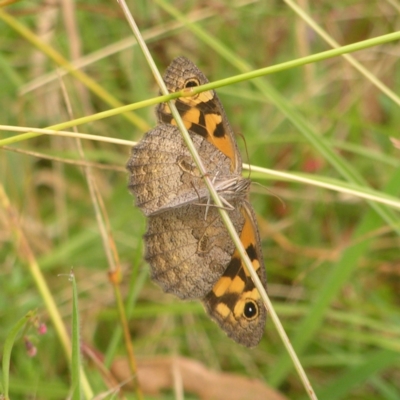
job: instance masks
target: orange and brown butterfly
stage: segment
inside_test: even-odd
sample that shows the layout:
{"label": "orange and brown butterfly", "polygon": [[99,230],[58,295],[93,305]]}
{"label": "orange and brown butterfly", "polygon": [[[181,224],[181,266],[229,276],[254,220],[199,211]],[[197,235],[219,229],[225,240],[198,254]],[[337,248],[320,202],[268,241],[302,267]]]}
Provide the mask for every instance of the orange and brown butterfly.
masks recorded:
{"label": "orange and brown butterfly", "polygon": [[[148,229],[145,235],[146,258],[150,265],[152,278],[168,293],[172,293],[183,299],[201,299],[207,312],[233,340],[245,346],[252,347],[258,344],[264,332],[266,313],[258,291],[245,268],[216,208],[211,206],[206,212],[208,193],[185,145],[167,104],[157,106],[158,126],[147,133],[139,145],[134,147],[127,167],[131,174],[129,187],[136,197],[137,203],[148,217]],[[215,91],[210,90],[191,97],[176,99],[175,104],[189,132],[209,175],[217,180],[222,195],[227,197],[231,206],[228,213],[254,267],[265,288],[266,278],[257,225],[254,212],[248,200],[249,181],[241,177],[242,167],[241,157],[231,128]],[[165,74],[164,80],[170,93],[209,82],[199,69],[188,59],[180,57],[172,61]]]}

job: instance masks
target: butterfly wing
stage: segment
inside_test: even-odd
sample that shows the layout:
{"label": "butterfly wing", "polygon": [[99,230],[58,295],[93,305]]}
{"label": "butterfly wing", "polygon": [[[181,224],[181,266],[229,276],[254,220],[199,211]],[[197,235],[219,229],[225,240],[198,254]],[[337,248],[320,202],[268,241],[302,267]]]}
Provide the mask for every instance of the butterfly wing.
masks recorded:
{"label": "butterfly wing", "polygon": [[[255,347],[259,342],[264,332],[266,317],[266,311],[259,293],[241,260],[239,253],[236,249],[225,271],[204,299],[203,303],[207,312],[233,340],[248,347]],[[266,276],[262,253],[260,247],[260,239],[253,209],[248,202],[244,201],[241,205],[241,210],[245,220],[243,227],[240,234],[240,239],[264,287],[266,288]]]}
{"label": "butterfly wing", "polygon": [[[150,264],[152,280],[158,283],[165,292],[171,293],[183,299],[201,299],[209,293],[217,280],[221,277],[230,261],[235,250],[235,246],[229,236],[218,211],[215,207],[210,207],[207,211],[205,206],[189,205],[148,217],[148,229],[144,237],[146,252],[145,258]],[[245,221],[244,214],[236,207],[228,212],[236,230],[241,233]]]}
{"label": "butterfly wing", "polygon": [[[231,160],[231,171],[236,173],[241,174],[242,162],[240,154],[238,150],[233,131],[229,123],[222,105],[215,91],[209,90],[193,96],[183,97],[176,100],[175,104],[187,129],[203,137],[215,146]],[[194,87],[208,83],[207,79],[194,63],[183,57],[178,57],[172,61],[164,76],[164,80],[170,93]],[[177,125],[173,117],[167,103],[163,103],[158,106],[156,111],[159,122]]]}
{"label": "butterfly wing", "polygon": [[[136,198],[136,205],[143,211],[146,216],[153,215],[172,208],[185,205],[194,202],[199,202],[210,197],[208,190],[177,127],[167,124],[162,124],[146,133],[140,143],[132,148],[131,156],[127,164],[127,168],[130,173],[129,188]],[[229,158],[201,136],[191,133],[191,137],[198,152],[207,170],[210,177],[214,179],[217,191],[226,193],[227,198],[232,190],[229,185],[233,186],[239,182],[245,185],[246,180],[240,175],[232,174],[230,170],[231,163]]]}

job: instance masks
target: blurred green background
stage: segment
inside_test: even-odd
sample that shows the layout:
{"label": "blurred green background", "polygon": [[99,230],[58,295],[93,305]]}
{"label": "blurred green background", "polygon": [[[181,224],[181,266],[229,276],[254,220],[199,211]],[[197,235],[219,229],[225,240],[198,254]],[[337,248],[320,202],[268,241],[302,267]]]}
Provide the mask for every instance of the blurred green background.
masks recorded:
{"label": "blurred green background", "polygon": [[[400,399],[400,308],[399,215],[397,210],[375,202],[375,206],[356,196],[254,173],[251,200],[257,214],[269,285],[270,297],[320,399]],[[110,359],[127,354],[121,337],[113,287],[108,280],[109,264],[74,138],[44,135],[0,148],[1,199],[0,218],[0,344],[21,316],[36,308],[48,331],[41,337],[31,328],[26,334],[38,349],[35,358],[28,357],[22,338],[17,341],[12,352],[10,379],[12,400],[29,398],[54,399],[67,397],[69,385],[68,363],[28,265],[26,250],[18,240],[23,231],[68,329],[71,323],[71,287],[66,276],[73,266],[78,285],[81,339]],[[398,138],[400,115],[397,104],[343,58],[335,58],[217,89],[235,133],[245,161],[253,165],[292,173],[306,173],[318,179],[332,178],[375,190],[383,199],[386,193],[398,198],[400,190],[400,151],[391,144],[390,137]],[[0,9],[0,124],[40,128],[114,108],[74,76],[57,74],[58,64],[32,40],[36,38],[70,61],[88,60],[82,70],[104,90],[125,105],[157,96],[158,88],[116,1],[75,1],[20,1]],[[307,397],[272,323],[268,321],[265,335],[257,349],[249,350],[234,343],[207,317],[199,303],[184,302],[164,293],[150,281],[142,252],[145,220],[128,191],[124,167],[130,152],[129,146],[83,140],[85,160],[96,163],[92,174],[105,207],[122,270],[122,293],[132,311],[128,322],[137,356],[182,355],[202,362],[206,367],[260,379],[293,400]],[[238,63],[245,62],[253,70],[327,50],[332,48],[283,1],[134,1],[127,2],[161,72],[180,54],[195,62],[211,82],[239,74]],[[400,26],[400,1],[374,1],[308,2],[304,0],[297,2],[341,46],[393,32]],[[136,124],[121,114],[77,127],[79,132],[136,141],[155,123],[154,106],[134,111],[141,121]],[[351,54],[365,69],[395,93],[399,93],[398,41]],[[107,387],[94,367],[85,363],[94,393],[102,393]],[[167,5],[183,14],[186,24],[168,11]],[[71,103],[73,117],[68,113],[62,85]],[[0,140],[17,134],[2,129]],[[30,30],[24,36],[14,23]],[[175,398],[171,391],[162,398]]]}

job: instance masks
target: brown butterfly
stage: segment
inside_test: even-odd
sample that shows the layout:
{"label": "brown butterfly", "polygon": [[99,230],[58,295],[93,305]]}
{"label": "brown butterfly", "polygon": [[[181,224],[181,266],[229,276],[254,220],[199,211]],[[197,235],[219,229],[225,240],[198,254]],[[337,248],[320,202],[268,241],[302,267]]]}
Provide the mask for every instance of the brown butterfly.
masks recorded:
{"label": "brown butterfly", "polygon": [[[157,106],[158,126],[147,133],[139,145],[134,147],[127,167],[131,174],[129,186],[136,198],[136,203],[148,217],[148,228],[144,238],[146,246],[146,260],[150,263],[152,277],[166,292],[174,294],[183,299],[201,299],[208,313],[232,339],[245,346],[252,347],[258,344],[264,332],[266,313],[258,291],[255,287],[224,225],[216,207],[206,207],[209,202],[208,190],[183,141],[167,103]],[[243,178],[241,157],[231,128],[215,91],[210,90],[191,97],[178,98],[175,102],[177,108],[211,179],[222,196],[230,205],[228,213],[254,267],[264,286],[266,287],[266,277],[256,219],[248,198],[249,181]],[[164,79],[169,91],[173,92],[201,85],[209,82],[200,70],[188,59],[180,57],[173,61],[167,70]]]}

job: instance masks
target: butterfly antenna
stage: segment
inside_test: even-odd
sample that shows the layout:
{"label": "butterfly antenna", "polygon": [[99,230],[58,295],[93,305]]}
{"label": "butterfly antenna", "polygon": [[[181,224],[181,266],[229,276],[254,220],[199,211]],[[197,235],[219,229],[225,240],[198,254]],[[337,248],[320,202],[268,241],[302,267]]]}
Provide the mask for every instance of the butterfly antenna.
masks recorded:
{"label": "butterfly antenna", "polygon": [[[263,185],[258,182],[253,182],[252,180],[251,185],[251,186],[256,185],[261,187],[267,192],[280,201],[281,205],[285,208],[286,208],[286,204],[282,198],[278,195],[274,193],[274,192],[264,185]],[[249,166],[250,168],[250,165]]]}
{"label": "butterfly antenna", "polygon": [[[246,155],[246,158],[249,162],[249,156],[248,152],[247,143],[245,137],[242,133],[237,133],[237,135],[241,137],[243,141]],[[251,165],[248,161],[248,171],[249,169],[248,177],[250,180],[251,172]]]}

